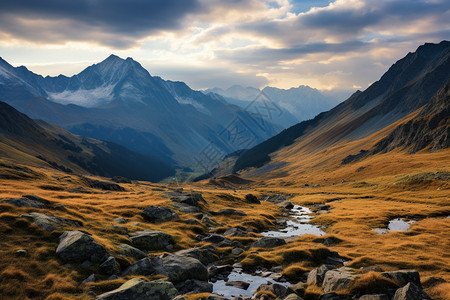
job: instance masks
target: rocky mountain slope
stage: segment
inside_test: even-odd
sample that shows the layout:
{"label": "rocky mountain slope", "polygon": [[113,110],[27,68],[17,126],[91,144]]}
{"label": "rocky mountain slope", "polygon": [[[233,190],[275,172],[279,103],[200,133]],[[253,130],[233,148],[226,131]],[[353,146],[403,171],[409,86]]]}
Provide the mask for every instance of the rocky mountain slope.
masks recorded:
{"label": "rocky mountain slope", "polygon": [[[124,59],[112,55],[100,63],[90,66],[80,73],[71,77],[61,75],[57,77],[45,77],[32,73],[24,67],[14,68],[5,61],[0,59],[0,98],[28,116],[48,121],[74,133],[114,142],[140,153],[157,157],[169,163],[195,167],[198,157],[204,149],[211,145],[216,148],[221,155],[254,145],[277,133],[281,129],[237,107],[229,104],[220,97],[216,96],[212,97],[191,89],[182,82],[171,82],[152,76],[137,62],[130,58]],[[247,142],[241,145],[228,137],[235,128],[249,132]]]}
{"label": "rocky mountain slope", "polygon": [[160,160],[131,151],[119,145],[109,142],[105,142],[72,134],[44,121],[34,121],[4,102],[0,102],[0,156],[27,165],[33,165],[50,167],[68,173],[92,174],[111,177],[116,176],[124,176],[134,179],[157,181],[174,174],[174,168]]}
{"label": "rocky mountain slope", "polygon": [[357,92],[344,102],[329,111],[320,114],[313,119],[297,124],[242,154],[235,164],[234,171],[250,167],[258,167],[270,161],[270,155],[276,151],[286,146],[308,140],[307,147],[312,151],[319,151],[342,142],[346,143],[367,137],[383,129],[429,103],[433,106],[432,98],[438,91],[450,78],[450,42],[444,41],[438,44],[426,44],[418,48],[416,52],[409,54],[394,64],[382,77],[363,92]]}

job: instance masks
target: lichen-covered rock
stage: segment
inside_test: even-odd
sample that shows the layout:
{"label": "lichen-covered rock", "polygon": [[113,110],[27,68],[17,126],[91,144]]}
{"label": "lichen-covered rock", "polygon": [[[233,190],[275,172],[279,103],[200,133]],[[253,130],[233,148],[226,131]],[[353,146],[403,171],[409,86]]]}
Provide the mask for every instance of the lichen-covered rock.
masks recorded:
{"label": "lichen-covered rock", "polygon": [[99,270],[103,273],[107,275],[111,275],[120,273],[120,266],[113,256],[109,256],[99,267]]}
{"label": "lichen-covered rock", "polygon": [[325,273],[330,270],[334,269],[334,267],[330,265],[322,265],[318,268],[314,269],[308,274],[307,283],[309,285],[314,285],[321,286],[325,276]]}
{"label": "lichen-covered rock", "polygon": [[400,286],[404,286],[411,282],[418,287],[422,287],[420,279],[420,276],[418,272],[414,270],[397,270],[399,271],[383,272],[382,271],[381,275],[394,281],[395,282]]}
{"label": "lichen-covered rock", "polygon": [[178,217],[178,216],[179,215],[169,208],[165,207],[153,206],[148,206],[150,207],[146,207],[141,213],[141,216],[147,221],[154,223],[164,222],[179,218]]}
{"label": "lichen-covered rock", "polygon": [[151,251],[160,250],[166,250],[169,246],[174,244],[172,236],[166,233],[160,231],[147,229],[143,231],[138,231],[132,234],[131,240],[133,245],[137,248],[143,250]]}
{"label": "lichen-covered rock", "polygon": [[281,238],[271,237],[264,237],[259,239],[251,245],[253,246],[251,247],[258,248],[271,248],[287,244],[285,240]]}
{"label": "lichen-covered rock", "polygon": [[106,256],[108,254],[104,246],[94,241],[94,239],[88,234],[84,233],[80,231],[65,231],[60,237],[60,241],[58,246],[56,250],[57,255],[65,262],[81,262],[87,260],[94,262],[101,262]]}
{"label": "lichen-covered rock", "polygon": [[142,251],[132,246],[125,244],[122,244],[118,245],[118,253],[124,256],[133,258],[137,259],[141,259],[146,257],[146,254]]}
{"label": "lichen-covered rock", "polygon": [[96,298],[98,300],[126,300],[130,299],[137,300],[146,300],[150,299],[155,300],[170,300],[174,298],[179,294],[177,290],[172,283],[164,280],[159,280],[148,282],[138,278],[133,278],[125,283],[117,289],[108,292],[101,295]]}
{"label": "lichen-covered rock", "polygon": [[357,277],[349,268],[344,267],[338,269],[326,271],[322,286],[325,293],[332,292],[341,289],[347,289],[352,281]]}
{"label": "lichen-covered rock", "polygon": [[411,282],[410,282],[402,288],[398,289],[395,294],[393,300],[432,300],[432,298],[425,293],[422,289]]}

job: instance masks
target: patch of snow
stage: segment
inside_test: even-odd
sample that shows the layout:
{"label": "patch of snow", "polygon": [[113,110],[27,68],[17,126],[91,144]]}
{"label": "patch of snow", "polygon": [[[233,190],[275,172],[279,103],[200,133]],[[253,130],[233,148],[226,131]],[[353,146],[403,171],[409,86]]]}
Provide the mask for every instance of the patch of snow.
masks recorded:
{"label": "patch of snow", "polygon": [[113,98],[112,93],[115,85],[106,85],[108,86],[103,86],[93,89],[85,90],[87,89],[81,89],[74,91],[68,91],[68,90],[58,93],[52,93],[48,92],[49,100],[58,103],[66,105],[69,104],[73,104],[88,108],[96,107],[110,102]]}
{"label": "patch of snow", "polygon": [[0,68],[0,77],[7,78],[11,78],[13,77],[10,72],[5,69],[1,67]]}
{"label": "patch of snow", "polygon": [[201,104],[196,101],[192,98],[186,98],[178,96],[179,95],[174,95],[174,97],[178,102],[179,103],[185,105],[191,105],[197,110],[200,112],[211,115],[211,112],[205,107]]}

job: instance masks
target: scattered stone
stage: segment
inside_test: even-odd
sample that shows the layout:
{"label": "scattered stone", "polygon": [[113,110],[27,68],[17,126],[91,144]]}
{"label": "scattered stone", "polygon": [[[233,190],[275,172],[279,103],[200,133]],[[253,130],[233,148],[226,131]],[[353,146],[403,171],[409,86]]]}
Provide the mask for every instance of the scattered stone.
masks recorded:
{"label": "scattered stone", "polygon": [[129,221],[121,217],[118,217],[113,220],[113,221],[120,224],[124,224],[128,222]]}
{"label": "scattered stone", "polygon": [[107,280],[114,280],[122,278],[114,274],[110,276],[109,276]]}
{"label": "scattered stone", "polygon": [[284,202],[280,204],[282,207],[288,210],[290,210],[294,208],[294,204],[292,202],[286,201],[288,202]]}
{"label": "scattered stone", "polygon": [[293,293],[291,294],[289,294],[286,298],[285,296],[284,300],[302,300],[302,298],[301,297],[294,293]]}
{"label": "scattered stone", "polygon": [[284,298],[288,295],[294,292],[281,284],[273,283],[267,283],[269,284],[264,284],[260,285],[257,289],[257,291],[267,291],[271,292],[279,298]]}
{"label": "scattered stone", "polygon": [[182,203],[177,202],[173,202],[172,205],[173,205],[175,209],[179,210],[180,212],[187,213],[199,213],[200,211],[197,207]]}
{"label": "scattered stone", "polygon": [[325,293],[327,293],[341,289],[347,289],[350,283],[355,279],[356,275],[352,272],[350,268],[343,267],[338,269],[326,271],[322,286]]}
{"label": "scattered stone", "polygon": [[260,204],[260,202],[257,197],[252,194],[248,194],[245,196],[245,200],[249,203],[258,204]]}
{"label": "scattered stone", "polygon": [[99,270],[103,273],[107,275],[119,274],[120,272],[120,266],[113,256],[109,256],[99,267]]}
{"label": "scattered stone", "polygon": [[241,289],[246,290],[247,290],[250,285],[249,283],[242,281],[229,281],[225,283],[226,286],[230,286]]}
{"label": "scattered stone", "polygon": [[112,224],[112,229],[117,232],[124,234],[128,234],[128,228],[123,226],[120,226]]}
{"label": "scattered stone", "polygon": [[81,225],[79,222],[75,221],[67,220],[62,218],[44,214],[43,213],[31,212],[32,213],[20,215],[20,217],[23,217],[28,219],[34,223],[41,228],[49,232],[51,232],[59,228],[63,224],[76,227],[80,227]]}
{"label": "scattered stone", "polygon": [[201,281],[193,279],[189,279],[182,283],[177,285],[178,290],[182,293],[212,293],[213,291],[213,285],[210,283],[206,281]]}
{"label": "scattered stone", "polygon": [[278,194],[272,194],[274,195],[267,196],[265,200],[266,201],[271,202],[277,204],[281,203],[287,200],[289,197],[288,195]]}
{"label": "scattered stone", "polygon": [[65,262],[80,262],[85,260],[89,260],[93,262],[101,262],[107,256],[107,252],[104,246],[94,241],[94,239],[88,234],[84,233],[80,231],[66,231],[59,237],[60,241],[58,246],[56,250],[56,254]]}
{"label": "scattered stone", "polygon": [[198,220],[194,219],[188,219],[184,221],[184,223],[190,225],[203,226]]}
{"label": "scattered stone", "polygon": [[8,198],[10,199],[5,199],[0,202],[10,204],[17,207],[29,207],[41,209],[46,207],[45,206],[42,202],[37,201],[24,198]]}
{"label": "scattered stone", "polygon": [[133,245],[137,248],[143,250],[151,251],[160,250],[165,250],[169,246],[174,244],[172,236],[166,233],[160,231],[148,229],[147,230],[139,231],[131,234],[131,240]]}
{"label": "scattered stone", "polygon": [[215,226],[219,225],[218,223],[207,216],[204,216],[201,220],[203,223],[208,225]]}
{"label": "scattered stone", "polygon": [[138,278],[133,278],[125,283],[117,289],[103,294],[95,298],[98,300],[129,300],[127,299],[142,300],[148,299],[169,300],[175,298],[178,294],[178,292],[174,285],[170,282],[165,280],[159,280],[148,282]]}
{"label": "scattered stone", "polygon": [[404,286],[410,282],[420,288],[422,287],[420,279],[420,276],[418,272],[414,270],[397,270],[399,271],[384,272],[380,274],[383,275],[383,276],[392,280],[398,284],[400,286]]}
{"label": "scattered stone", "polygon": [[132,226],[140,226],[140,223],[139,222],[135,222],[130,224]]}
{"label": "scattered stone", "polygon": [[137,259],[141,259],[147,256],[146,255],[143,251],[142,251],[132,246],[125,244],[121,244],[117,246],[120,248],[117,252],[124,256],[133,258]]}
{"label": "scattered stone", "polygon": [[404,287],[397,290],[394,296],[393,300],[431,300],[432,298],[425,293],[420,287],[417,286],[412,282],[407,283]]}
{"label": "scattered stone", "polygon": [[322,265],[318,268],[314,269],[313,270],[309,272],[306,283],[309,285],[314,285],[321,286],[323,282],[326,272],[330,270],[334,269],[334,267],[330,265]]}
{"label": "scattered stone", "polygon": [[325,263],[329,265],[339,266],[340,265],[344,265],[346,261],[343,259],[339,257],[333,256],[329,256],[327,257],[326,258]]}
{"label": "scattered stone", "polygon": [[447,281],[444,279],[439,277],[429,276],[430,277],[426,277],[422,280],[422,284],[423,288],[430,288],[442,283],[444,283]]}
{"label": "scattered stone", "polygon": [[285,240],[281,238],[271,237],[264,237],[259,239],[251,245],[253,246],[251,247],[258,248],[271,248],[287,244]]}
{"label": "scattered stone", "polygon": [[233,266],[229,265],[223,265],[221,266],[212,266],[209,268],[208,269],[209,277],[212,278],[216,277],[219,275],[221,275],[226,278],[233,270]]}
{"label": "scattered stone", "polygon": [[96,277],[94,273],[92,274],[88,277],[82,281],[82,284],[85,284],[90,282],[94,282],[96,281]]}
{"label": "scattered stone", "polygon": [[18,257],[26,257],[27,255],[28,254],[26,250],[22,249],[15,251],[15,256]]}
{"label": "scattered stone", "polygon": [[292,290],[298,295],[302,297],[305,295],[306,287],[306,283],[302,282],[300,282],[296,284],[289,287]]}
{"label": "scattered stone", "polygon": [[388,300],[390,299],[388,295],[384,294],[375,294],[371,295],[364,295],[359,298],[359,300]]}
{"label": "scattered stone", "polygon": [[150,206],[146,208],[141,212],[142,217],[147,221],[154,223],[164,222],[179,218],[178,217],[178,213],[177,215],[172,209],[165,207],[154,206]]}
{"label": "scattered stone", "polygon": [[47,206],[50,206],[52,203],[49,201],[41,197],[34,195],[22,195],[22,198],[24,198],[35,201],[39,202]]}
{"label": "scattered stone", "polygon": [[342,298],[337,294],[333,292],[329,293],[321,294],[318,299],[319,300],[340,300],[344,299]]}
{"label": "scattered stone", "polygon": [[176,252],[173,254],[180,256],[191,257],[196,259],[200,261],[202,264],[207,265],[218,260],[218,256],[215,253],[215,251],[207,248],[190,248],[192,249],[187,249]]}
{"label": "scattered stone", "polygon": [[232,249],[231,253],[236,256],[238,256],[244,252],[244,250],[238,247],[236,247]]}
{"label": "scattered stone", "polygon": [[231,241],[225,237],[221,235],[215,234],[211,234],[201,239],[203,241],[215,244],[220,244],[224,242],[229,242],[231,245]]}
{"label": "scattered stone", "polygon": [[360,269],[361,273],[376,272],[380,273],[384,271],[383,270],[381,267],[375,266],[370,266],[366,267],[361,267]]}
{"label": "scattered stone", "polygon": [[147,257],[142,259],[131,265],[122,272],[121,276],[136,275],[141,275],[145,276],[154,274],[156,273],[158,268],[161,268],[162,264],[162,261],[160,257],[149,258]]}
{"label": "scattered stone", "polygon": [[86,177],[82,177],[82,179],[88,186],[92,188],[110,191],[125,191],[125,189],[121,186],[115,183],[108,182],[91,179]]}
{"label": "scattered stone", "polygon": [[211,294],[205,299],[208,300],[227,300],[229,299],[225,297],[220,295],[215,294]]}
{"label": "scattered stone", "polygon": [[116,177],[112,177],[111,180],[112,181],[116,183],[129,184],[133,183],[132,182],[130,179],[120,176],[114,176]]}
{"label": "scattered stone", "polygon": [[172,201],[181,203],[187,205],[197,207],[199,206],[199,202],[207,202],[203,199],[202,194],[198,193],[183,194],[179,193],[172,193],[171,195],[171,199]]}
{"label": "scattered stone", "polygon": [[230,228],[226,230],[223,235],[226,236],[231,236],[233,237],[238,236],[243,237],[241,236],[246,236],[247,234],[246,232],[241,230],[242,229],[236,228]]}
{"label": "scattered stone", "polygon": [[222,209],[215,213],[217,215],[231,216],[233,215],[242,216],[247,216],[247,214],[245,212],[233,209]]}

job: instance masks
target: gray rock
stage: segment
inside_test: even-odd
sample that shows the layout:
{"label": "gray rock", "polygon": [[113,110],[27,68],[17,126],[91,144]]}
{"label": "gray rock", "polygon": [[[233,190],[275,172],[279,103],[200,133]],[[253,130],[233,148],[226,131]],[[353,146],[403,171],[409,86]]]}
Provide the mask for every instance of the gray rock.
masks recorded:
{"label": "gray rock", "polygon": [[172,204],[174,208],[180,211],[180,212],[187,213],[199,213],[200,211],[197,207],[186,204],[185,203],[173,202]]}
{"label": "gray rock", "polygon": [[345,289],[349,287],[350,283],[356,278],[356,276],[351,269],[343,267],[339,269],[334,270],[330,270],[326,272],[322,285],[324,292],[327,293],[341,289]]}
{"label": "gray rock", "polygon": [[215,213],[217,215],[231,216],[233,215],[240,216],[247,216],[247,214],[245,212],[233,209],[222,209]]}
{"label": "gray rock", "polygon": [[133,245],[137,248],[143,250],[151,251],[160,250],[165,250],[169,245],[173,245],[174,243],[172,236],[166,233],[160,231],[147,229],[143,231],[138,231],[131,234],[131,240]]}
{"label": "gray rock", "polygon": [[210,277],[215,277],[218,275],[223,275],[224,277],[228,277],[228,275],[232,272],[233,268],[233,266],[231,265],[223,265],[221,266],[212,266],[208,268],[208,272]]}
{"label": "gray rock", "polygon": [[321,294],[318,299],[319,300],[340,300],[344,299],[342,298],[337,294],[333,292],[329,293]]}
{"label": "gray rock", "polygon": [[247,235],[247,232],[244,231],[238,228],[229,228],[222,234],[225,236],[231,236],[233,237],[238,236],[242,237]]}
{"label": "gray rock", "polygon": [[92,262],[88,260],[83,261],[80,265],[81,267],[85,269],[90,269],[88,268],[92,267]]}
{"label": "gray rock", "polygon": [[251,245],[253,246],[251,247],[258,248],[271,248],[287,244],[285,240],[281,238],[271,237],[264,237],[259,239]]}
{"label": "gray rock", "polygon": [[364,295],[359,298],[359,300],[388,300],[390,299],[388,295],[384,294],[374,294],[370,295]]}
{"label": "gray rock", "polygon": [[80,223],[76,221],[68,220],[62,218],[44,214],[43,213],[31,212],[32,213],[20,215],[20,217],[23,217],[28,219],[34,223],[41,228],[49,232],[51,232],[61,227],[61,225],[67,225],[76,227],[80,227],[81,225]]}
{"label": "gray rock", "polygon": [[128,221],[121,217],[118,217],[113,220],[113,221],[120,224],[124,224],[128,222]]}
{"label": "gray rock", "polygon": [[249,283],[242,281],[229,281],[225,283],[226,286],[230,286],[241,289],[246,290],[247,290],[250,285]]}
{"label": "gray rock", "polygon": [[395,294],[393,300],[432,300],[432,298],[425,293],[422,289],[411,282],[410,282],[402,288],[398,289]]}
{"label": "gray rock", "polygon": [[284,300],[302,300],[302,298],[301,297],[294,293],[293,293],[291,294],[289,294],[286,298],[285,296]]}
{"label": "gray rock", "polygon": [[445,279],[438,277],[432,276],[428,276],[430,277],[426,277],[422,280],[422,284],[423,288],[430,288],[442,283],[445,283],[446,281]]}
{"label": "gray rock", "polygon": [[232,249],[231,253],[236,256],[238,256],[244,252],[244,250],[238,247],[236,247]]}
{"label": "gray rock", "polygon": [[205,299],[208,300],[227,300],[229,299],[225,297],[217,294],[211,294]]}
{"label": "gray rock", "polygon": [[128,234],[128,228],[123,226],[120,226],[112,224],[112,229],[116,232],[118,232],[122,234]]}
{"label": "gray rock", "polygon": [[147,221],[154,223],[164,222],[179,218],[178,217],[178,213],[177,215],[172,209],[165,207],[153,206],[149,206],[144,209],[141,213],[142,217]]}
{"label": "gray rock", "polygon": [[60,241],[58,246],[56,250],[56,254],[65,262],[81,262],[85,260],[89,260],[93,262],[101,262],[106,256],[108,254],[104,246],[94,241],[92,237],[85,233],[78,231],[65,231],[60,237]]}
{"label": "gray rock", "polygon": [[194,219],[188,219],[184,221],[184,223],[190,225],[203,226],[198,220]]}
{"label": "gray rock", "polygon": [[397,270],[399,271],[383,272],[382,271],[381,275],[394,281],[395,282],[400,286],[405,286],[407,283],[411,282],[413,283],[420,288],[422,287],[420,279],[420,276],[418,272],[414,270]]}
{"label": "gray rock", "polygon": [[37,201],[24,198],[11,198],[7,199],[1,200],[2,203],[5,203],[10,204],[17,207],[28,207],[37,208],[41,209],[46,207],[45,206],[43,203]]}
{"label": "gray rock", "polygon": [[26,250],[22,249],[15,251],[15,256],[18,257],[26,257],[27,255],[28,254]]}
{"label": "gray rock", "polygon": [[292,290],[298,295],[302,297],[305,295],[306,287],[307,286],[306,283],[302,282],[300,282],[296,284],[289,287]]}
{"label": "gray rock", "polygon": [[221,235],[216,234],[212,234],[200,239],[203,241],[211,243],[216,244],[216,245],[226,243],[231,245],[232,241],[227,238]]}
{"label": "gray rock", "polygon": [[203,223],[208,225],[215,226],[219,225],[218,223],[207,216],[204,216],[201,220]]}
{"label": "gray rock", "polygon": [[82,284],[85,284],[90,282],[94,282],[96,281],[96,277],[95,274],[91,274],[91,275],[82,281]]}
{"label": "gray rock", "polygon": [[158,270],[162,268],[162,261],[160,257],[158,257],[150,258],[146,257],[129,266],[129,267],[122,272],[121,276],[136,275],[141,275],[145,276],[152,275],[158,272]]}
{"label": "gray rock", "polygon": [[146,257],[146,254],[142,251],[132,246],[125,244],[122,244],[118,245],[118,253],[124,256],[133,258],[137,259],[141,259]]}
{"label": "gray rock", "polygon": [[34,195],[23,195],[22,198],[24,198],[35,201],[42,203],[43,205],[50,206],[52,203],[49,201],[41,197]]}
{"label": "gray rock", "polygon": [[200,193],[192,193],[188,194],[183,194],[178,196],[172,197],[171,196],[171,200],[177,202],[188,205],[197,207],[198,205],[199,207],[199,202],[206,202]]}
{"label": "gray rock", "polygon": [[207,265],[218,260],[218,256],[215,253],[215,252],[210,249],[206,248],[190,248],[192,249],[187,249],[179,251],[174,253],[175,255],[189,257],[194,258],[200,261],[202,264]]}
{"label": "gray rock", "polygon": [[249,203],[256,204],[260,204],[260,202],[257,197],[252,194],[248,194],[245,196],[245,200]]}
{"label": "gray rock", "polygon": [[113,256],[109,256],[99,267],[99,270],[103,273],[107,275],[119,274],[120,272],[120,266]]}
{"label": "gray rock", "polygon": [[291,202],[287,201],[280,204],[283,208],[284,208],[288,210],[290,210],[294,208],[294,204]]}
{"label": "gray rock", "polygon": [[264,284],[260,285],[257,289],[257,291],[267,291],[271,292],[277,296],[279,298],[284,298],[288,295],[292,293],[293,293],[293,291],[286,287],[282,285],[275,283],[267,283],[269,284]]}
{"label": "gray rock", "polygon": [[193,279],[189,279],[182,283],[177,285],[177,289],[182,293],[212,293],[213,291],[213,285],[210,283],[206,281],[202,281]]}
{"label": "gray rock", "polygon": [[133,278],[125,283],[117,289],[103,294],[95,298],[98,300],[126,300],[130,299],[137,300],[146,300],[150,299],[159,300],[170,300],[174,298],[178,295],[178,291],[172,283],[164,280],[159,280],[148,282],[138,278]]}
{"label": "gray rock", "polygon": [[322,265],[318,268],[314,269],[308,273],[307,284],[310,285],[314,285],[321,286],[325,276],[325,273],[330,270],[334,269],[334,267],[330,265]]}

